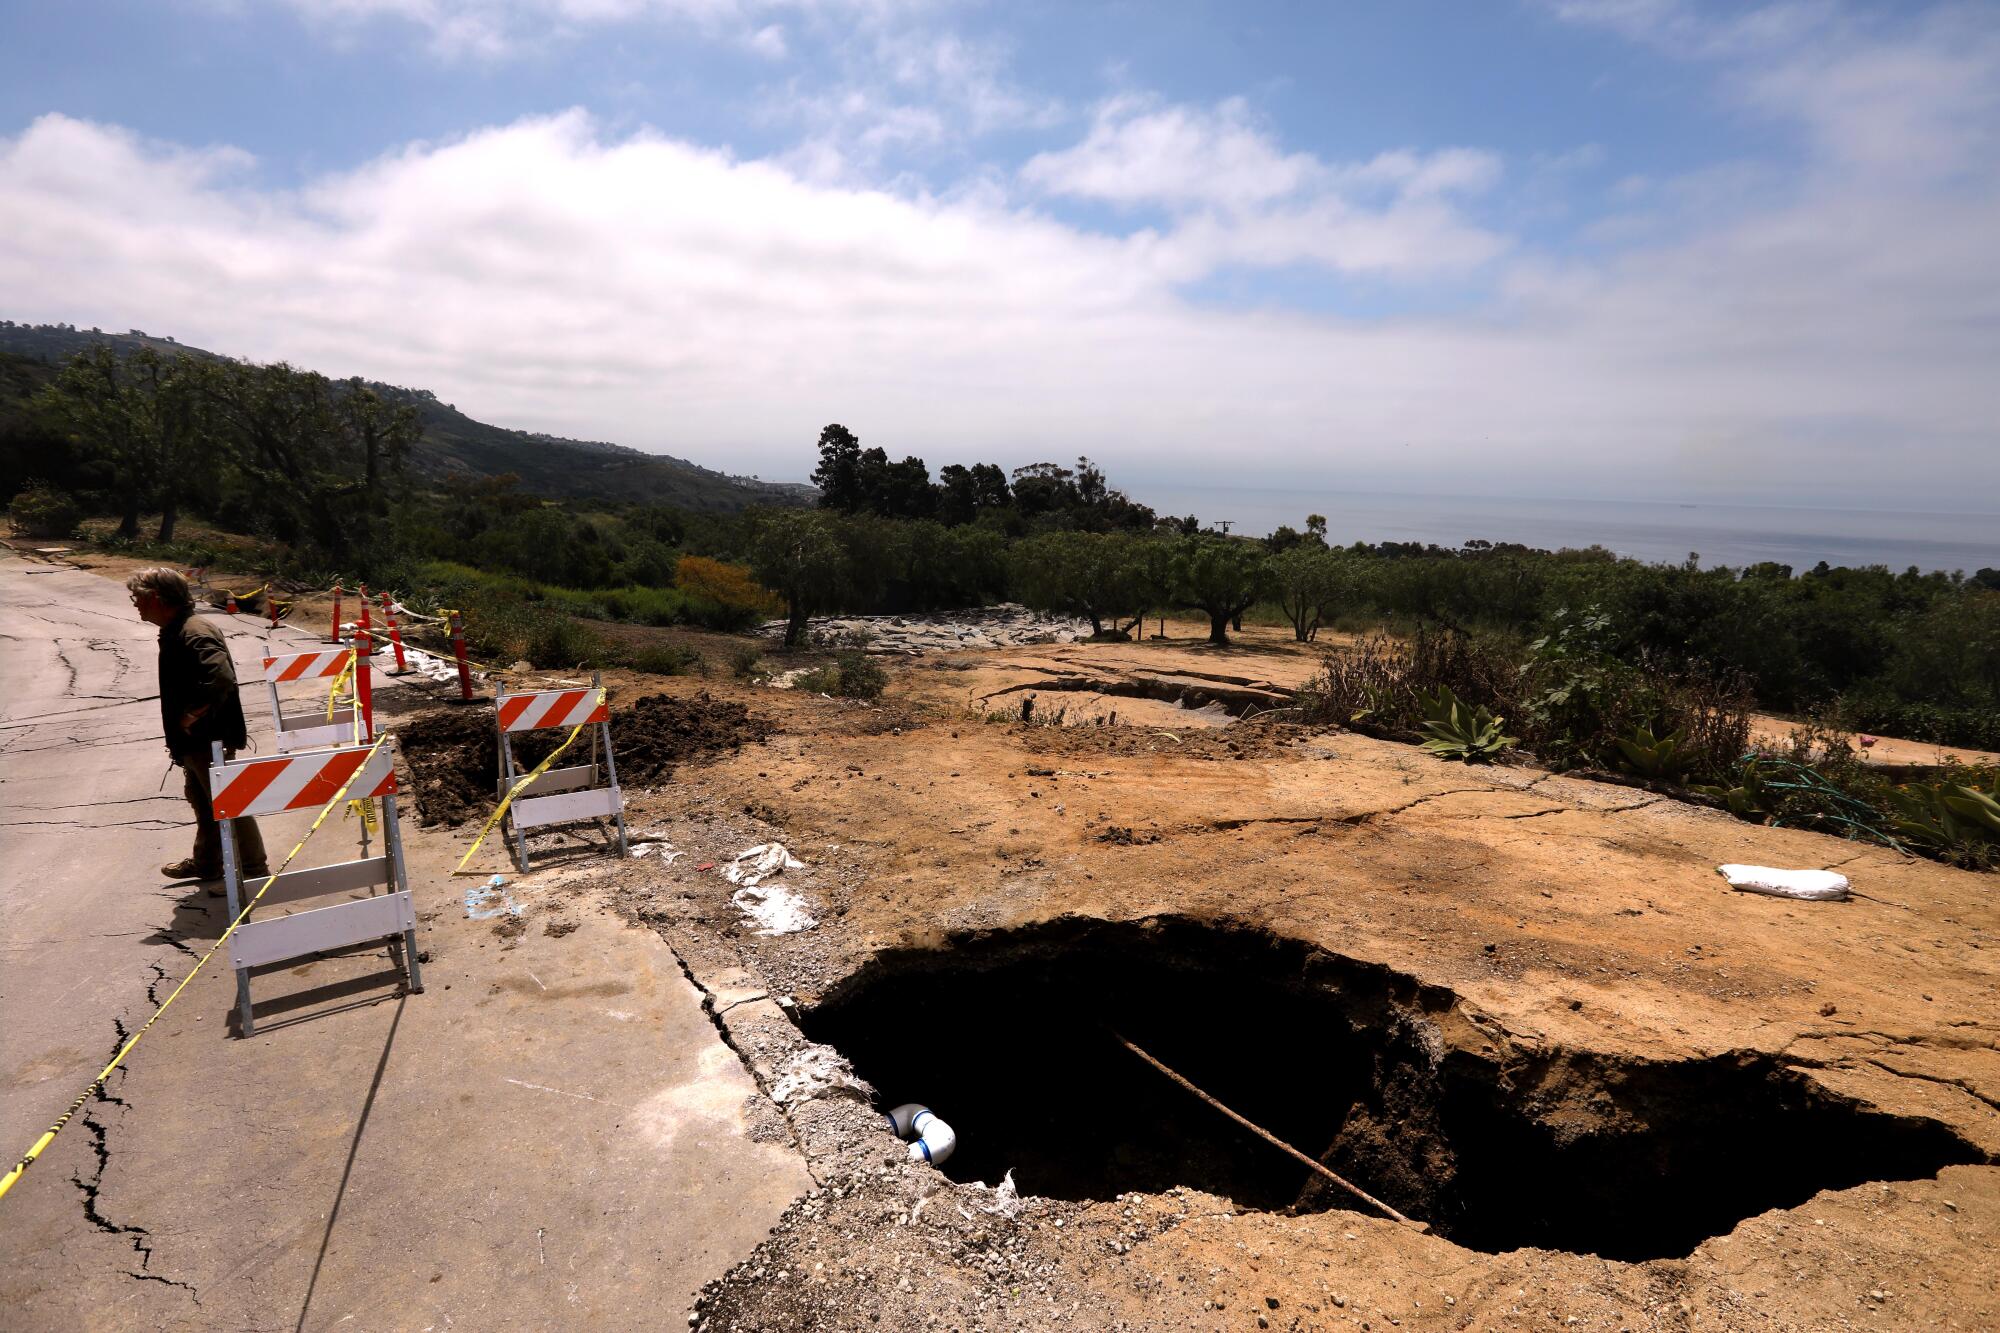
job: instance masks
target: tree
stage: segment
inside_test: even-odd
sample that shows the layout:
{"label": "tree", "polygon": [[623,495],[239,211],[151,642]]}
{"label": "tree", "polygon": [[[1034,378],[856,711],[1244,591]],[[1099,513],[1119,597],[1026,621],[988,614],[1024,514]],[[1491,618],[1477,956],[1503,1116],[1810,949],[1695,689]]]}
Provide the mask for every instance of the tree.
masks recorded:
{"label": "tree", "polygon": [[810,479],[820,488],[820,507],[847,513],[856,512],[862,505],[861,451],[858,438],[842,425],[835,423],[823,427],[818,444],[820,462]]}
{"label": "tree", "polygon": [[422,436],[422,427],[415,406],[406,403],[392,407],[357,377],[349,380],[347,396],[338,405],[337,420],[363,458],[363,486],[371,505],[381,505],[381,477],[385,466],[399,475],[409,451]]}
{"label": "tree", "polygon": [[1184,538],[1175,556],[1174,570],[1177,595],[1182,604],[1203,610],[1210,618],[1209,643],[1226,647],[1229,625],[1257,600],[1265,575],[1265,556],[1257,543],[1212,536]]}
{"label": "tree", "polygon": [[1036,463],[1017,468],[1013,474],[1013,496],[1016,509],[1025,517],[1030,518],[1070,510],[1076,507],[1078,496],[1074,474],[1071,470],[1052,463]]}
{"label": "tree", "polygon": [[1016,585],[1027,604],[1039,610],[1082,617],[1090,620],[1093,635],[1103,635],[1105,618],[1114,620],[1131,607],[1137,592],[1138,570],[1135,565],[1133,539],[1119,535],[1078,532],[1045,533],[1018,544],[1015,551]]}
{"label": "tree", "polygon": [[1297,642],[1307,642],[1313,639],[1322,620],[1334,601],[1338,557],[1319,546],[1299,543],[1280,553],[1269,561],[1270,587],[1292,624]]}
{"label": "tree", "polygon": [[98,344],[72,358],[48,388],[46,402],[67,430],[108,463],[121,513],[119,537],[136,538],[142,509],[156,503],[162,512],[159,540],[172,540],[183,490],[201,474],[213,471],[218,450],[212,437],[215,421],[200,383],[210,368],[182,353],[169,361],[147,346],[123,361],[109,344]]}
{"label": "tree", "polygon": [[836,605],[849,580],[848,558],[833,524],[824,514],[799,510],[771,510],[755,514],[751,523],[750,565],[759,582],[787,600],[788,612],[785,646],[796,647],[803,643],[807,624],[812,615]]}
{"label": "tree", "polygon": [[959,464],[950,464],[941,468],[938,474],[936,509],[938,518],[949,526],[961,526],[973,522],[977,512],[976,493],[971,469]]}

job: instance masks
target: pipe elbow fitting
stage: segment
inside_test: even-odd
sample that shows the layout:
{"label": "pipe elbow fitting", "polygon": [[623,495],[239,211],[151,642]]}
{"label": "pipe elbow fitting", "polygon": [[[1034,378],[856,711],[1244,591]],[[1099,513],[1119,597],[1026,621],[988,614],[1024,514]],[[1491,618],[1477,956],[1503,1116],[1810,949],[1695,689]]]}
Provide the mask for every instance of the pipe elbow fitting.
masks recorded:
{"label": "pipe elbow fitting", "polygon": [[949,1125],[920,1103],[901,1104],[886,1114],[899,1138],[910,1142],[909,1155],[912,1161],[924,1161],[932,1165],[940,1165],[950,1158],[956,1147],[956,1133]]}

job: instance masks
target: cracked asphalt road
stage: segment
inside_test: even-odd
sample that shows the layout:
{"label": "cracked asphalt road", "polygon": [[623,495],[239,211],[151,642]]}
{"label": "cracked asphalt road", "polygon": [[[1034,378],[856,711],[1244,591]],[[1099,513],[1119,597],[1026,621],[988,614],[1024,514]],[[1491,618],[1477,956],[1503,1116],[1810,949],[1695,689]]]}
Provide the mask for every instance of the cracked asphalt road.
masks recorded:
{"label": "cracked asphalt road", "polygon": [[[379,947],[299,960],[257,978],[258,1036],[234,1037],[232,974],[208,967],[0,1205],[0,1323],[8,1329],[653,1327],[684,1310],[698,1287],[749,1251],[811,1180],[782,1123],[710,1022],[673,952],[651,931],[629,927],[595,902],[601,857],[519,876],[496,854],[520,917],[474,920],[449,872],[465,834],[418,830],[410,820],[404,834],[425,952],[426,994],[403,997]],[[0,1151],[13,1160],[60,1114],[226,925],[224,909],[195,885],[163,886],[156,867],[188,851],[189,818],[157,733],[154,631],[131,615],[118,582],[81,570],[40,565],[0,552],[0,1095]],[[353,857],[354,825],[328,823],[298,867]],[[217,617],[238,645],[239,675],[266,637],[258,621]],[[258,684],[244,687],[254,741],[270,751],[268,710]],[[305,831],[305,812],[264,823],[274,855]],[[400,685],[378,682],[378,718],[414,702]],[[280,642],[313,641],[286,627]]]}

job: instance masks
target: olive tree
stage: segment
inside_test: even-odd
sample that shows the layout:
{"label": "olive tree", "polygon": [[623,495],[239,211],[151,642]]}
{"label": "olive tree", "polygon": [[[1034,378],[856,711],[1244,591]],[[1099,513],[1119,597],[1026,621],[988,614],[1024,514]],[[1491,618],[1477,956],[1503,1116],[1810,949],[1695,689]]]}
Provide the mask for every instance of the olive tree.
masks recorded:
{"label": "olive tree", "polygon": [[786,509],[760,512],[751,519],[750,565],[759,582],[787,600],[788,612],[785,647],[801,646],[810,616],[836,606],[848,583],[848,553],[838,534],[824,512]]}
{"label": "olive tree", "polygon": [[1204,611],[1210,619],[1209,643],[1226,647],[1230,623],[1253,605],[1263,590],[1266,574],[1266,557],[1259,543],[1210,535],[1201,535],[1183,539],[1175,555],[1174,568],[1177,597],[1181,604]]}

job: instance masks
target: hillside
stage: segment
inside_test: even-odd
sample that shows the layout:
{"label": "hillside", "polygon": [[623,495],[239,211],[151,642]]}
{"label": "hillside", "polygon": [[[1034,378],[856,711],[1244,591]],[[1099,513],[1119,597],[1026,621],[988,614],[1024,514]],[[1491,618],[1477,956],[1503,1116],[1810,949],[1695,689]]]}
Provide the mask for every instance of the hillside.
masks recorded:
{"label": "hillside", "polygon": [[[805,484],[768,482],[733,476],[680,459],[604,442],[582,441],[498,427],[473,419],[428,391],[370,382],[370,386],[390,400],[416,405],[425,433],[409,462],[418,476],[435,480],[454,472],[485,476],[516,473],[526,491],[551,497],[660,503],[699,511],[731,511],[755,505],[808,504],[817,492]],[[125,355],[147,345],[167,355],[179,353],[221,359],[219,354],[134,330],[120,335],[60,326],[0,322],[0,421],[16,413],[19,399],[48,379],[33,362],[52,367],[95,343],[108,342]]]}

